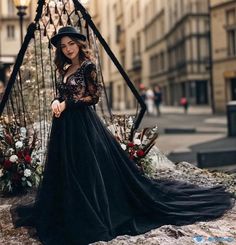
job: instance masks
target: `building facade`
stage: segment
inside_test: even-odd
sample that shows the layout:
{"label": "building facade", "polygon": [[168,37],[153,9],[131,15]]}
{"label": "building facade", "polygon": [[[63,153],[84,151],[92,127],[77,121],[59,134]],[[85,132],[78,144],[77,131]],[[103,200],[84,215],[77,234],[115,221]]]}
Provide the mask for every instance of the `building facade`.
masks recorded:
{"label": "building facade", "polygon": [[143,73],[149,86],[153,87],[157,84],[161,86],[165,103],[171,105],[178,105],[181,97],[187,97],[190,103],[194,105],[204,105],[209,104],[210,100],[209,51],[209,8],[207,0],[173,0],[169,1],[155,0],[150,0],[146,6],[144,15],[145,17],[144,31],[145,41],[145,51],[144,56],[146,67]]}
{"label": "building facade", "polygon": [[[14,64],[16,56],[21,46],[21,35],[20,30],[19,17],[17,14],[17,10],[14,4],[14,0],[1,0],[0,3],[0,80],[5,83],[6,77],[6,73],[5,75],[7,69],[10,65]],[[25,35],[28,24],[32,21],[33,17],[34,18],[37,1],[33,0],[28,8],[26,12],[26,16],[24,17],[23,28],[23,36]]]}
{"label": "building facade", "polygon": [[[144,5],[144,1],[138,0],[132,0],[128,1],[122,0],[105,0],[101,1],[95,0],[90,2],[89,11],[97,27],[119,61],[129,76],[134,85],[138,88],[142,80],[142,52],[143,48],[141,39],[143,38],[142,31],[143,16],[141,15],[142,9]],[[124,80],[117,69],[113,64],[111,60],[102,47],[100,47],[100,55],[102,62],[103,74],[110,103],[113,109],[119,110],[135,108],[136,104],[136,101],[127,86]]]}
{"label": "building facade", "polygon": [[[115,53],[133,82],[138,88],[141,82],[146,87],[153,88],[156,84],[162,88],[164,103],[171,105],[178,105],[181,97],[184,96],[189,99],[190,104],[197,105],[207,105],[211,103],[211,89],[209,47],[209,2],[205,0],[149,0],[145,1],[133,0],[129,1],[117,0],[108,1],[104,0],[100,3],[106,5],[109,11],[101,12],[100,22],[106,22],[107,26],[105,29],[101,28],[100,31],[106,37],[111,48]],[[126,94],[126,86],[121,87],[121,81],[118,74],[116,78],[114,74],[110,73],[107,78],[112,82],[113,86],[112,90],[114,94],[120,95],[117,98],[113,97],[113,103],[114,107],[118,108],[117,104],[123,104],[120,109],[125,107],[130,108],[134,105]],[[91,6],[97,1],[91,1]],[[105,35],[107,30],[110,35]]]}
{"label": "building facade", "polygon": [[216,112],[225,112],[227,103],[232,100],[236,100],[236,0],[211,0],[211,7],[212,47],[213,74],[213,80],[214,102]]}

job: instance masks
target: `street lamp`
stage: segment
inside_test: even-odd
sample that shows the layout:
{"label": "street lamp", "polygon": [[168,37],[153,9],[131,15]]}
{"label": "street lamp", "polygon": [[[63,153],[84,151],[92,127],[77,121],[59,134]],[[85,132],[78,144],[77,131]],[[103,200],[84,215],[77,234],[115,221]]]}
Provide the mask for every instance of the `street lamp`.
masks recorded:
{"label": "street lamp", "polygon": [[80,0],[80,1],[83,5],[87,5],[90,1],[91,0]]}
{"label": "street lamp", "polygon": [[30,0],[14,0],[14,4],[18,11],[17,15],[19,16],[20,23],[20,27],[21,41],[21,45],[23,42],[23,19],[26,14],[26,10],[28,7],[30,3]]}

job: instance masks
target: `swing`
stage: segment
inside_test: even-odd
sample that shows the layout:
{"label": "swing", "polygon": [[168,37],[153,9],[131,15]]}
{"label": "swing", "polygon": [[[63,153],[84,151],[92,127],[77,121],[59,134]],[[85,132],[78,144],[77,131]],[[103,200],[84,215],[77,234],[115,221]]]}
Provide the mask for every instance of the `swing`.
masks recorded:
{"label": "swing", "polygon": [[129,132],[128,138],[131,140],[134,136],[134,132],[139,126],[144,115],[146,108],[145,104],[131,81],[104,39],[97,29],[87,11],[78,0],[64,0],[58,1],[46,0],[44,1],[38,1],[37,13],[33,23],[28,26],[28,30],[21,48],[19,52],[0,105],[0,114],[4,117],[15,120],[19,125],[30,126],[35,126],[38,130],[39,138],[42,144],[42,148],[46,149],[47,142],[50,130],[51,113],[50,102],[56,95],[55,85],[57,80],[57,72],[53,64],[54,54],[54,50],[49,40],[57,32],[60,27],[70,25],[76,28],[87,37],[89,48],[94,51],[98,76],[103,85],[103,91],[100,101],[95,109],[100,118],[108,125],[114,124],[119,125],[126,120],[127,116],[116,116],[112,111],[106,90],[106,84],[103,77],[99,50],[99,46],[102,45],[107,54],[123,78],[122,80],[126,83],[137,102],[137,108],[135,116]]}

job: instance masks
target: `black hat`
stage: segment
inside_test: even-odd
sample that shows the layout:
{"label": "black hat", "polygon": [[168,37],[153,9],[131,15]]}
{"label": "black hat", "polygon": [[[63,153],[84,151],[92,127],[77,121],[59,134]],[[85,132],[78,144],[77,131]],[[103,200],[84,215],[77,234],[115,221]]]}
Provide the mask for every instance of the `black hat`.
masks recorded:
{"label": "black hat", "polygon": [[74,37],[79,39],[83,41],[86,41],[86,36],[78,32],[74,27],[70,26],[65,26],[67,27],[63,27],[59,29],[58,33],[53,36],[50,40],[52,44],[56,47],[58,42],[62,37],[67,36]]}

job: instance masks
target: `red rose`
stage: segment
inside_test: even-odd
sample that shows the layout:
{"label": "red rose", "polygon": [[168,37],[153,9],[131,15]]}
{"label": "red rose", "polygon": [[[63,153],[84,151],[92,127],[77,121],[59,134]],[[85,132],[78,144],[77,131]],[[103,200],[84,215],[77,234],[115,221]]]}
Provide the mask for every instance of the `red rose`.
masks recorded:
{"label": "red rose", "polygon": [[134,143],[132,142],[130,142],[126,145],[128,145],[128,147],[134,147]]}
{"label": "red rose", "polygon": [[12,164],[13,163],[9,160],[5,160],[3,164],[4,168],[7,169],[11,168]]}
{"label": "red rose", "polygon": [[30,155],[26,155],[25,157],[25,161],[28,163],[32,162],[31,161],[31,159]]}
{"label": "red rose", "polygon": [[137,156],[142,157],[145,155],[144,151],[142,150],[138,150],[137,152]]}

